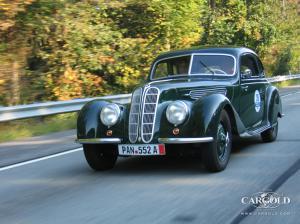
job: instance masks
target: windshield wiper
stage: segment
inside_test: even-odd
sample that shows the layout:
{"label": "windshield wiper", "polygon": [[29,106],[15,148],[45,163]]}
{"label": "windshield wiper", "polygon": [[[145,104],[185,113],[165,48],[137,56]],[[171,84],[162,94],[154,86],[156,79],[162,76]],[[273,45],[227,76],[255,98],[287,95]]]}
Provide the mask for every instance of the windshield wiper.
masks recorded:
{"label": "windshield wiper", "polygon": [[204,63],[200,60],[198,60],[200,64],[204,67],[210,72],[213,74],[211,75],[215,75],[215,72],[211,69]]}

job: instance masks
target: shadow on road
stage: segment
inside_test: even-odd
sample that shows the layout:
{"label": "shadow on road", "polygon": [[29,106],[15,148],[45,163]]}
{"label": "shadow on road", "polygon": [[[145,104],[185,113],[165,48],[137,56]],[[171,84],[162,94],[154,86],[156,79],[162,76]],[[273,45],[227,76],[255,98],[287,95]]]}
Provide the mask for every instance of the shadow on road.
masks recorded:
{"label": "shadow on road", "polygon": [[112,171],[112,173],[117,174],[131,174],[129,175],[136,174],[150,174],[148,173],[155,174],[157,173],[162,174],[171,174],[178,175],[178,173],[185,174],[183,173],[190,174],[197,174],[201,173],[203,174],[208,173],[204,168],[204,167],[199,156],[182,156],[178,157],[172,156],[173,157],[168,156],[160,157],[156,156],[154,157],[139,157],[123,158],[118,161],[115,167]]}
{"label": "shadow on road", "polygon": [[[152,174],[166,174],[170,175],[187,174],[195,174],[197,175],[202,174],[206,174],[211,175],[211,173],[206,170],[202,162],[202,159],[200,155],[195,155],[191,156],[186,155],[182,156],[164,156],[142,157],[137,157],[119,158],[117,163],[113,170],[107,171],[111,175],[117,175],[121,174],[123,175],[127,174],[134,175],[134,174],[138,175],[143,174],[143,175]],[[263,144],[259,137],[253,137],[246,139],[238,139],[234,141],[232,153],[237,154],[249,149],[249,147],[252,147],[257,144]]]}
{"label": "shadow on road", "polygon": [[248,147],[253,146],[257,144],[264,144],[259,136],[254,136],[256,137],[242,138],[238,138],[234,139],[232,149],[232,153],[235,154],[248,149]]}

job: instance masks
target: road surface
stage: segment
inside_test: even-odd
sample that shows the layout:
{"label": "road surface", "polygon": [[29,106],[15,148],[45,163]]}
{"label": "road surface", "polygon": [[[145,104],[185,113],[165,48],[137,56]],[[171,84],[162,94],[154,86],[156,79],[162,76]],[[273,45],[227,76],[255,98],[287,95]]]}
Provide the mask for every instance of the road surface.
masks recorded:
{"label": "road surface", "polygon": [[[73,132],[65,134],[69,139],[68,143],[63,141],[63,134],[52,139],[48,137],[43,137],[22,141],[0,144],[1,165],[0,172],[0,223],[6,224],[15,223],[29,224],[54,223],[97,223],[101,224],[110,223],[148,224],[159,223],[257,223],[299,223],[300,205],[300,196],[299,192],[300,180],[300,87],[282,90],[285,117],[279,122],[279,133],[277,141],[272,143],[264,143],[258,138],[252,138],[236,142],[230,161],[226,170],[219,173],[209,173],[203,167],[199,158],[170,158],[166,157],[146,158],[139,157],[119,159],[114,169],[109,171],[97,173],[90,169],[84,159],[82,150],[78,149],[70,152],[44,158],[26,163],[18,163],[24,161],[79,147],[71,142]],[[274,191],[290,198],[290,204],[281,205],[274,209],[256,209],[241,202],[242,197],[249,197],[255,193],[264,191]],[[16,166],[8,165],[17,163]]]}

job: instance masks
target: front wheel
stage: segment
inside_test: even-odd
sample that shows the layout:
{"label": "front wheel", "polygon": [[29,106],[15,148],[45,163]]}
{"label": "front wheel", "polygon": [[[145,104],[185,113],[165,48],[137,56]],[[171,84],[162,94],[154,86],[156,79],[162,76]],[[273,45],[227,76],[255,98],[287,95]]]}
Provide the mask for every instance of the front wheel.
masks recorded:
{"label": "front wheel", "polygon": [[116,147],[113,145],[85,144],[84,146],[83,144],[83,149],[85,157],[88,163],[91,168],[97,171],[101,171],[111,169],[113,168],[116,162],[117,158],[117,154]]}
{"label": "front wheel", "polygon": [[228,163],[230,156],[232,145],[232,136],[231,125],[230,120],[226,111],[222,110],[217,128],[217,131],[214,137],[214,141],[213,142],[208,144],[206,148],[202,150],[202,156],[204,164],[209,171],[216,172],[221,171],[225,169]]}

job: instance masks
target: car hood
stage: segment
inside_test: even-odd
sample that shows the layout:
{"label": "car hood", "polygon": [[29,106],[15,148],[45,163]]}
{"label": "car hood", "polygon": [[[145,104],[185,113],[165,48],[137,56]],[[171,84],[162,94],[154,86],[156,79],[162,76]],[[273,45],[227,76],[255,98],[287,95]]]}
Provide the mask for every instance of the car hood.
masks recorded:
{"label": "car hood", "polygon": [[200,91],[203,95],[207,94],[216,93],[214,92],[226,93],[227,89],[232,85],[233,80],[229,81],[225,80],[218,80],[198,79],[187,77],[183,78],[169,79],[153,81],[147,84],[142,88],[153,87],[157,87],[160,91],[160,98],[167,100],[173,100],[187,98],[192,91],[196,91],[198,95]]}

